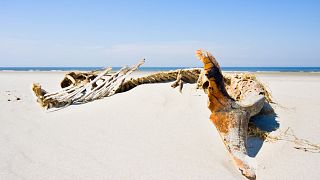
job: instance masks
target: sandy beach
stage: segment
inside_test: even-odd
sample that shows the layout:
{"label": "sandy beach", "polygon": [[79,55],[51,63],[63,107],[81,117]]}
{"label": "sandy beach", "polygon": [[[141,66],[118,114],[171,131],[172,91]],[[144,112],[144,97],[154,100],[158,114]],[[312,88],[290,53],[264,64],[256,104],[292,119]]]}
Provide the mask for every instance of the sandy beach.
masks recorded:
{"label": "sandy beach", "polygon": [[[0,72],[0,179],[7,180],[23,179],[30,180],[44,179],[48,180],[91,179],[128,179],[132,180],[167,179],[193,179],[245,179],[233,164],[214,126],[209,119],[210,112],[207,106],[207,96],[202,90],[195,90],[195,84],[185,84],[181,95],[177,89],[172,89],[169,83],[152,84],[139,86],[127,92],[82,105],[74,105],[58,111],[49,112],[41,108],[37,102],[31,90],[31,84],[36,81],[49,91],[57,90],[65,72]],[[257,77],[267,85],[272,92],[273,98],[277,104],[273,106],[277,115],[275,119],[279,126],[272,134],[276,135],[290,127],[297,137],[309,140],[314,143],[320,143],[319,133],[320,125],[320,73],[257,73]],[[295,149],[295,144],[287,141],[276,141],[255,145],[258,150],[255,155],[255,160],[257,164],[257,178],[266,180],[275,179],[320,179],[320,158],[319,153],[313,153]]]}

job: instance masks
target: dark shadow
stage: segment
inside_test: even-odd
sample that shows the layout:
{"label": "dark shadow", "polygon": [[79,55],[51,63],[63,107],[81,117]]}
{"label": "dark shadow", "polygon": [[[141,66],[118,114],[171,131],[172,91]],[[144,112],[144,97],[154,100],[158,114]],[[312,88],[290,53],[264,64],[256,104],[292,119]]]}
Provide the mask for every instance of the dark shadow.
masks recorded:
{"label": "dark shadow", "polygon": [[258,153],[262,147],[262,146],[264,142],[264,140],[259,137],[253,136],[249,136],[247,139],[247,152],[249,157],[255,157]]}
{"label": "dark shadow", "polygon": [[255,157],[258,153],[262,147],[265,140],[262,136],[265,134],[266,135],[271,132],[277,130],[280,126],[279,122],[276,120],[277,116],[277,115],[274,111],[274,110],[270,104],[266,102],[264,105],[263,109],[261,111],[258,115],[254,116],[250,119],[249,128],[253,129],[253,132],[258,132],[255,134],[248,134],[247,143],[247,152],[250,157]]}

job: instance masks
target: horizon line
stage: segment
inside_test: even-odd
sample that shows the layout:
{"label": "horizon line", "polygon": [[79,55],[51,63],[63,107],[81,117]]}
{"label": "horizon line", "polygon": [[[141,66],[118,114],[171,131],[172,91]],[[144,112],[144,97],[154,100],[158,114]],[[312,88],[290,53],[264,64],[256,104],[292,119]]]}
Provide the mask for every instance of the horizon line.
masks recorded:
{"label": "horizon line", "polygon": [[[124,66],[0,66],[0,68],[103,68],[108,67],[117,68],[126,67]],[[304,68],[320,68],[320,66],[221,66],[221,68],[295,68],[299,67]],[[197,68],[202,68],[198,66],[144,66],[138,68],[188,68],[192,67]],[[127,64],[126,66],[128,66]]]}

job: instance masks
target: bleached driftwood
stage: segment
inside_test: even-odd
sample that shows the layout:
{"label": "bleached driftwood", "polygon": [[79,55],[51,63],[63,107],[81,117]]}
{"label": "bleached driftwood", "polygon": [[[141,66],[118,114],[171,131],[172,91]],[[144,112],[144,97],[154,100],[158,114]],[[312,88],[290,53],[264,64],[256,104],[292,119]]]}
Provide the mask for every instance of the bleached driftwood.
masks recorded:
{"label": "bleached driftwood", "polygon": [[197,83],[197,88],[202,88],[209,95],[209,108],[212,113],[210,118],[215,125],[223,140],[235,163],[246,177],[253,180],[255,177],[255,171],[247,160],[246,142],[248,125],[250,117],[262,112],[261,109],[265,109],[264,104],[272,102],[270,93],[262,83],[256,79],[255,74],[245,73],[228,73],[222,74],[218,63],[210,53],[198,50],[197,55],[204,64],[204,69],[196,68],[162,72],[155,73],[141,77],[126,80],[127,76],[144,63],[144,60],[131,68],[125,67],[121,69],[116,73],[110,74],[111,68],[107,68],[101,72],[97,71],[91,72],[73,72],[66,74],[61,83],[62,89],[52,93],[48,93],[37,84],[33,84],[32,88],[41,106],[47,108],[58,108],[65,107],[71,104],[79,104],[92,101],[130,90],[135,87],[142,84],[169,82],[174,81],[172,87],[179,87],[180,93],[183,87],[183,83]]}
{"label": "bleached driftwood", "polygon": [[[174,70],[170,71],[158,72],[140,77],[134,78],[129,79],[122,83],[116,91],[116,93],[124,92],[142,84],[157,83],[169,82],[173,82],[172,87],[174,88],[178,86],[181,90],[183,83],[197,83],[197,89],[201,88],[207,91],[208,82],[204,73],[203,69],[197,68],[193,68],[189,69],[182,69]],[[227,91],[231,97],[237,100],[241,100],[245,98],[247,94],[254,93],[258,94],[265,95],[267,102],[272,102],[270,93],[266,87],[258,80],[254,74],[250,73],[223,73],[224,82],[226,87]],[[66,88],[70,86],[75,86],[79,84],[83,81],[87,81],[93,79],[98,75],[99,71],[95,71],[91,72],[73,72],[67,73],[61,83],[61,88]],[[112,75],[107,74],[108,77]]]}
{"label": "bleached driftwood", "polygon": [[208,91],[208,107],[212,113],[210,117],[211,120],[217,129],[223,141],[235,164],[246,178],[251,179],[255,179],[256,177],[254,167],[250,163],[250,159],[247,153],[246,145],[248,128],[249,119],[260,112],[265,102],[264,94],[257,94],[253,88],[251,93],[246,95],[246,98],[241,101],[237,101],[229,95],[225,87],[224,79],[219,65],[215,58],[207,51],[198,50],[196,53],[197,57],[203,62],[204,66],[205,75],[208,80],[206,84]]}
{"label": "bleached driftwood", "polygon": [[[72,85],[73,86],[77,85],[85,81],[89,82],[96,78],[101,72],[97,71],[93,71],[91,72],[71,72],[66,74],[64,79],[61,82],[61,87],[64,88]],[[95,84],[92,85],[95,86]]]}
{"label": "bleached driftwood", "polygon": [[[48,93],[44,90],[43,90],[39,84],[33,84],[32,89],[37,97],[37,101],[41,104],[41,106],[48,109],[53,107],[58,108],[65,107],[71,104],[79,104],[103,98],[104,97],[113,95],[119,87],[124,82],[125,78],[143,64],[144,59],[137,64],[131,67],[125,67],[121,69],[117,72],[111,75],[107,75],[111,70],[111,68],[107,68],[99,74],[93,78],[90,74],[87,77],[89,78],[75,79],[68,74],[67,76],[71,83],[67,86],[58,91],[52,93]],[[63,81],[60,85],[64,86]]]}
{"label": "bleached driftwood", "polygon": [[[194,68],[190,69],[182,69],[174,70],[163,72],[159,72],[144,76],[143,77],[133,78],[127,80],[120,86],[116,92],[117,93],[124,92],[129,90],[141,84],[158,83],[176,81],[172,85],[173,88],[179,86],[179,81],[176,80],[178,79],[183,81],[181,82],[188,83],[196,83],[198,78],[201,71],[201,69],[199,68]],[[98,71],[94,71],[92,72],[71,72],[66,74],[64,78],[61,82],[61,88],[65,88],[69,86],[73,86],[77,85],[83,81],[87,81],[86,80],[97,76]]]}
{"label": "bleached driftwood", "polygon": [[[203,69],[198,68],[186,69],[182,69],[155,73],[141,77],[127,79],[123,78],[125,74],[129,75],[128,68],[124,68],[113,74],[109,74],[111,69],[107,69],[103,71],[83,72],[71,72],[66,74],[60,85],[63,88],[55,92],[49,93],[42,89],[39,84],[33,84],[33,90],[38,99],[37,100],[42,106],[48,109],[51,108],[55,108],[64,107],[71,104],[76,104],[88,102],[118,93],[124,92],[142,84],[169,82],[173,82],[172,87],[176,87],[179,86],[179,91],[181,92],[183,87],[183,83],[197,83],[197,88],[203,88],[206,92],[206,83],[207,84]],[[266,98],[271,100],[269,92],[267,90],[261,82],[257,80],[253,74],[245,73],[238,73],[234,74],[227,73],[223,74],[226,87],[229,94],[236,100],[241,100],[247,94],[246,92],[252,91],[258,94],[264,94]],[[111,88],[113,93],[109,93]],[[121,77],[123,81],[119,81]]]}

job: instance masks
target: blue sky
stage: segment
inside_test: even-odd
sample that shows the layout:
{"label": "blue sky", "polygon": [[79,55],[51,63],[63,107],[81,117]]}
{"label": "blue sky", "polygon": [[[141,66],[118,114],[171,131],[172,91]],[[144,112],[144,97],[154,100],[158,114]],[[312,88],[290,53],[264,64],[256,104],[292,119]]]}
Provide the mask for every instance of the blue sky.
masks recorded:
{"label": "blue sky", "polygon": [[254,0],[247,0],[175,1],[164,0],[160,1],[113,1],[75,0],[61,1],[57,0],[49,1],[28,1],[0,0],[0,66],[122,66],[136,63],[140,58],[146,58],[146,66],[200,66],[201,64],[194,56],[195,49],[201,48],[209,50],[214,54],[222,66],[320,66],[320,1]]}

